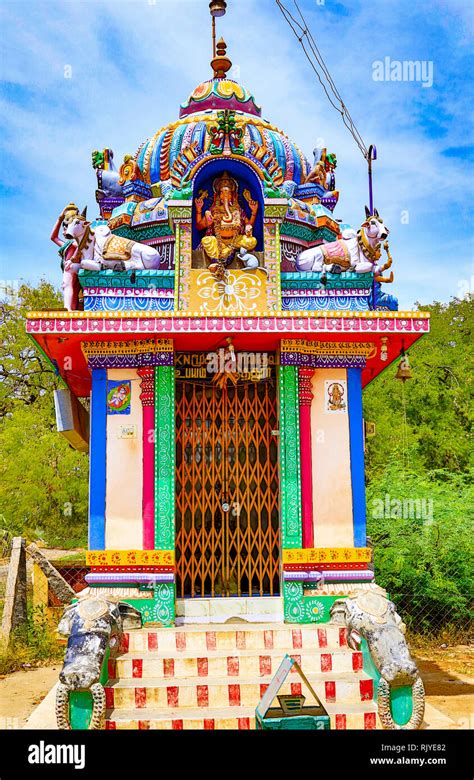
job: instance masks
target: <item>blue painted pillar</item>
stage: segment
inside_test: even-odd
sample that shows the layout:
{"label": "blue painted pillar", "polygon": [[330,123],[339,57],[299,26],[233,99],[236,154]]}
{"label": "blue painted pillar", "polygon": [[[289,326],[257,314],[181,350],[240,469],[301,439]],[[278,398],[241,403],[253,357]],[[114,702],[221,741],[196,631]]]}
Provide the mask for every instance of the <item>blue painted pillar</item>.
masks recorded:
{"label": "blue painted pillar", "polygon": [[102,369],[92,369],[92,386],[90,412],[90,461],[89,484],[89,550],[105,550],[105,520],[106,498],[106,421],[107,371]]}
{"label": "blue painted pillar", "polygon": [[363,430],[362,391],[361,374],[362,370],[358,368],[351,368],[347,369],[348,389],[349,438],[350,442],[351,476],[352,494],[354,547],[366,547],[366,512],[365,489],[364,443]]}

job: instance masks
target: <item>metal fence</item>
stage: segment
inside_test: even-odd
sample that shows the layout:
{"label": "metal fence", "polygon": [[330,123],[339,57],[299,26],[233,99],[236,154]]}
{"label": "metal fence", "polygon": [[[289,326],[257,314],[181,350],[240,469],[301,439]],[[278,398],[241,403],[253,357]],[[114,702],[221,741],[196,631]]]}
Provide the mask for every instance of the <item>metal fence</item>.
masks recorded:
{"label": "metal fence", "polygon": [[[463,593],[438,590],[429,598],[425,598],[415,592],[398,592],[389,589],[388,594],[395,604],[398,612],[407,627],[409,636],[430,640],[438,640],[449,644],[474,642],[474,592]],[[58,620],[63,607],[48,585],[48,580],[37,565],[28,566],[29,591],[33,607],[44,607],[49,613],[51,617]],[[81,561],[57,560],[51,561],[75,592],[80,592],[87,584],[85,578],[90,569]],[[8,532],[0,529],[0,619],[3,612],[3,603],[11,549],[12,537]],[[380,584],[376,574],[376,581]]]}
{"label": "metal fence", "polygon": [[[58,621],[64,608],[64,606],[54,593],[49,585],[48,579],[37,564],[34,564],[32,574],[32,600],[33,608],[42,610],[42,613],[54,622]],[[51,562],[60,574],[73,589],[77,593],[87,586],[85,578],[90,569],[80,562],[67,562],[59,560],[52,560]]]}
{"label": "metal fence", "polygon": [[[43,608],[51,618],[58,619],[64,607],[49,586],[47,578],[37,564],[33,564],[27,555],[27,572],[28,602],[34,608]],[[52,559],[51,562],[76,593],[80,591],[87,586],[85,577],[90,568],[80,561],[71,562],[66,560]],[[4,597],[11,554],[12,536],[8,531],[0,528],[0,621],[3,615]]]}
{"label": "metal fence", "polygon": [[409,635],[450,644],[465,644],[474,642],[474,625],[473,616],[474,594],[458,594],[457,598],[453,597],[452,602],[433,599],[424,600],[413,593],[390,593],[390,597],[407,628]]}
{"label": "metal fence", "polygon": [[[82,563],[70,563],[58,561],[51,561],[59,573],[73,589],[76,593],[87,587],[86,576],[89,572],[89,568]],[[50,589],[48,591],[48,606],[53,607],[62,606],[60,601]]]}

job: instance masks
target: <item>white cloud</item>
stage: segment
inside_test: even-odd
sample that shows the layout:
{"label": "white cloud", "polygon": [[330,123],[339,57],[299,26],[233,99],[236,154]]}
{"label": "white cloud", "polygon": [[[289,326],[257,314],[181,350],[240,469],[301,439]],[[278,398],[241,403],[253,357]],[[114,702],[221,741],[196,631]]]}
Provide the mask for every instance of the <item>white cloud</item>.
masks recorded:
{"label": "white cloud", "polygon": [[[95,214],[95,177],[90,164],[91,150],[110,146],[118,162],[160,127],[177,118],[179,106],[196,84],[210,76],[210,21],[205,0],[97,2],[60,3],[39,1],[27,5],[22,2],[4,4],[3,74],[10,87],[3,92],[5,184],[13,192],[3,211],[4,277],[15,267],[15,275],[36,279],[43,273],[59,282],[59,270],[49,232],[57,214],[67,201],[88,202],[90,213]],[[348,3],[349,17],[337,13],[338,6],[318,6],[308,0],[301,2],[320,49],[364,139],[377,145],[379,159],[374,164],[374,187],[377,205],[389,226],[396,281],[389,290],[407,307],[418,297],[446,299],[458,283],[459,259],[446,263],[454,240],[468,232],[465,200],[470,178],[463,158],[443,156],[443,149],[463,147],[467,142],[460,88],[462,75],[457,70],[457,57],[464,57],[465,24],[460,26],[461,46],[457,51],[457,27],[447,25],[443,2],[467,22],[468,11],[459,0],[436,0],[439,13],[404,0],[384,0],[377,15],[369,4]],[[229,56],[240,69],[240,79],[255,95],[266,117],[289,134],[310,158],[316,139],[321,138],[338,157],[337,186],[342,193],[336,215],[353,224],[360,222],[368,198],[366,164],[337,113],[330,105],[297,42],[272,0],[228,0],[228,14],[218,21],[218,33],[227,39]],[[435,60],[435,83],[431,90],[412,83],[379,83],[372,81],[372,61],[386,56]],[[399,222],[402,209],[409,213],[409,225]],[[72,79],[64,79],[63,67],[72,65]],[[33,236],[25,248],[24,234]],[[16,227],[21,212],[22,231]]]}

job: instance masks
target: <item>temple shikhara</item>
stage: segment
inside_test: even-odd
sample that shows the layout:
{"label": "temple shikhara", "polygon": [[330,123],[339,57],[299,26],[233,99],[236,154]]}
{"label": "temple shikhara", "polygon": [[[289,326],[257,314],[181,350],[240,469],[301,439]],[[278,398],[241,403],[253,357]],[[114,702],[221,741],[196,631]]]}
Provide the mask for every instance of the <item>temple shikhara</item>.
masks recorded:
{"label": "temple shikhara", "polygon": [[[57,696],[59,728],[269,728],[265,708],[255,711],[286,654],[295,660],[315,691],[332,729],[419,728],[423,715],[423,685],[405,642],[401,618],[376,581],[366,531],[362,389],[396,359],[401,377],[410,370],[406,350],[429,329],[428,314],[399,310],[396,298],[387,292],[396,272],[382,215],[362,203],[360,223],[352,227],[337,217],[337,155],[330,149],[315,149],[312,163],[284,131],[263,118],[257,97],[230,77],[231,62],[223,38],[214,43],[211,71],[180,106],[178,115],[118,163],[111,148],[92,153],[97,203],[96,218],[69,202],[51,233],[61,258],[65,309],[29,313],[26,329],[64,382],[55,399],[59,429],[72,445],[90,454],[88,587],[66,611],[59,628],[70,638]],[[308,694],[293,668],[281,687],[291,719],[291,700]],[[226,4],[210,2],[213,23]]]}

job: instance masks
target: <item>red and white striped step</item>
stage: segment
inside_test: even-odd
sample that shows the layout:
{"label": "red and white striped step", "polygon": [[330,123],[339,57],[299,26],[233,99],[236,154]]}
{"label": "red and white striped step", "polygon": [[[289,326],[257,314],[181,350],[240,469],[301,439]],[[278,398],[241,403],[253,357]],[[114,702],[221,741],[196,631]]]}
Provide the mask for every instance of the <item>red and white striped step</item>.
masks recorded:
{"label": "red and white striped step", "polygon": [[[168,711],[149,709],[134,709],[128,710],[116,709],[109,711],[105,729],[114,730],[127,729],[156,730],[255,730],[255,713],[254,708],[244,707],[236,707],[231,710],[227,708],[219,709],[209,709],[204,712],[200,709],[192,708],[175,711],[171,717]],[[337,730],[354,729],[373,730],[379,727],[377,716],[373,703],[362,703],[360,704],[347,704],[342,708],[337,705],[325,705],[331,719],[331,728]]]}
{"label": "red and white striped step", "polygon": [[347,646],[347,629],[336,625],[326,624],[322,628],[311,625],[294,628],[285,624],[277,625],[252,625],[239,623],[239,629],[230,627],[229,623],[219,627],[213,626],[211,631],[208,626],[183,626],[179,628],[145,629],[135,632],[125,632],[123,642],[123,651],[150,651],[163,651],[182,652],[186,650],[198,651],[261,649],[281,649],[287,652],[303,649],[334,649]]}
{"label": "red and white striped step", "polygon": [[[250,677],[274,675],[282,660],[282,650],[242,650],[237,654],[230,654],[230,651],[215,651],[204,656],[197,656],[186,651],[175,657],[160,652],[146,653],[128,653],[117,659],[109,662],[108,667],[109,679],[140,679],[146,677],[175,678],[177,679],[195,677],[203,678],[228,676],[233,677],[246,676]],[[291,653],[291,655],[307,673],[348,672],[360,672],[363,667],[363,658],[361,652],[337,649],[329,652],[302,650],[299,654]]]}
{"label": "red and white striped step", "polygon": [[[376,706],[373,700],[373,681],[364,673],[362,654],[347,647],[347,629],[330,624],[295,627],[283,624],[239,624],[208,625],[186,625],[174,628],[151,628],[125,634],[120,657],[109,662],[109,681],[106,686],[107,728],[162,729],[255,729],[255,709],[285,654],[291,655],[301,666],[331,716],[332,728],[377,728]],[[281,689],[282,693],[310,695],[293,669]]]}
{"label": "red and white striped step", "polygon": [[[205,682],[196,677],[177,680],[154,678],[109,681],[105,687],[107,706],[111,708],[147,708],[210,707],[257,706],[272,678],[270,675],[257,678],[240,678],[230,682],[229,677],[209,678]],[[373,680],[362,673],[355,673],[350,677],[346,674],[328,673],[330,674],[306,675],[323,703],[372,701],[373,697]],[[281,693],[302,694],[302,682],[291,682],[289,676],[280,689]]]}

